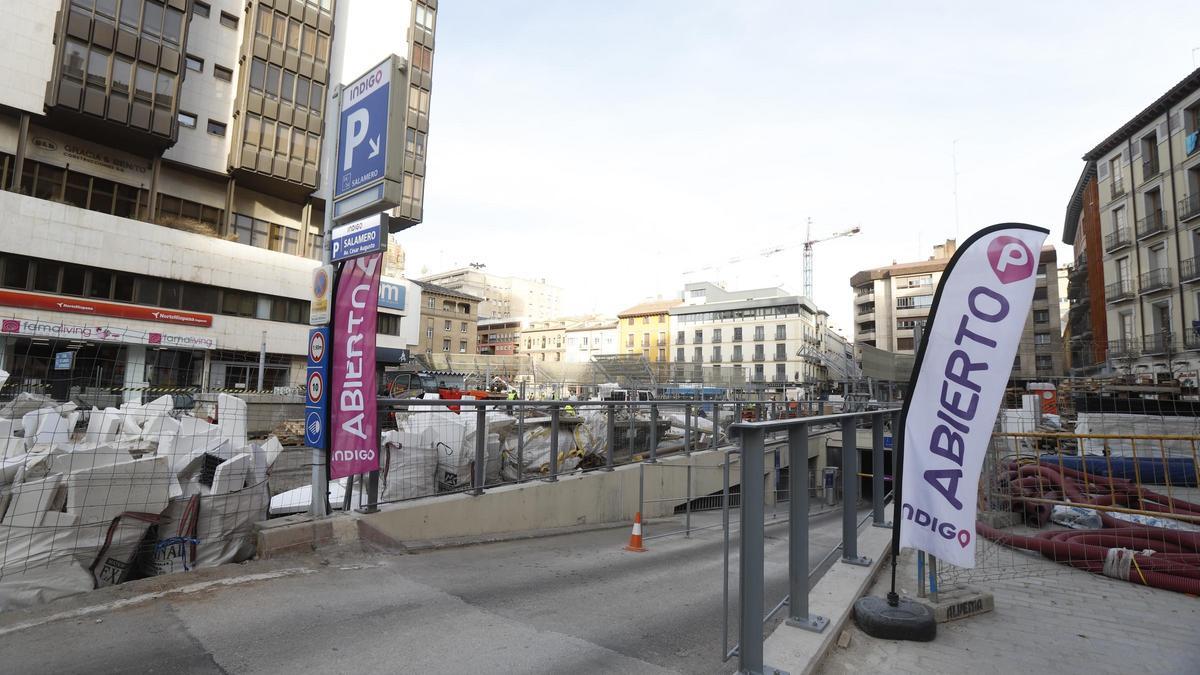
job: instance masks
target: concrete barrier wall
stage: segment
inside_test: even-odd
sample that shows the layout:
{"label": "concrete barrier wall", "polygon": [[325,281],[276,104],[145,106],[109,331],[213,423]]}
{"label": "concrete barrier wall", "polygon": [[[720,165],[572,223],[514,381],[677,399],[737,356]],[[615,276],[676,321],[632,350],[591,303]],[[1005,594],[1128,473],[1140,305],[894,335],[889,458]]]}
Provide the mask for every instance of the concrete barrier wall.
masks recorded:
{"label": "concrete barrier wall", "polygon": [[[387,506],[377,513],[361,516],[358,520],[361,537],[392,543],[421,542],[549,530],[599,524],[631,523],[638,508],[639,474],[644,471],[645,519],[670,515],[685,501],[688,463],[693,464],[693,498],[720,491],[723,483],[722,465],[725,453],[719,450],[696,452],[689,456],[672,456],[660,459],[658,465],[629,465],[618,467],[613,472],[599,471],[563,476],[556,482],[537,481],[489,488],[483,496],[460,494],[429,498]],[[810,438],[809,457],[819,457],[826,445],[825,434]],[[787,452],[781,452],[781,467],[787,466]],[[766,464],[768,473],[773,469],[773,456]]]}

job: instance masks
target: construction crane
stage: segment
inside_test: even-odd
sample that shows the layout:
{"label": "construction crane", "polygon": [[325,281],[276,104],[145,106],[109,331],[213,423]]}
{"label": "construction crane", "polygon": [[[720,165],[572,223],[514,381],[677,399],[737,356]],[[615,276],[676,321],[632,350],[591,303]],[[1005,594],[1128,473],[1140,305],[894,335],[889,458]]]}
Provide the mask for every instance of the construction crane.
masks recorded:
{"label": "construction crane", "polygon": [[856,226],[818,239],[813,239],[811,233],[812,219],[808,219],[806,226],[806,241],[796,243],[784,244],[764,249],[756,253],[729,258],[721,263],[686,271],[685,276],[718,269],[726,265],[764,258],[798,247],[803,247],[803,263],[804,271],[803,286],[804,296],[812,299],[813,287],[813,254],[812,249],[815,244],[839,238],[852,236],[860,232],[860,227]]}
{"label": "construction crane", "polygon": [[860,227],[856,226],[815,240],[811,236],[811,226],[812,222],[810,217],[806,224],[806,240],[803,244],[803,265],[804,269],[803,290],[803,296],[813,299],[813,248],[815,244],[839,238],[852,236],[860,232]]}

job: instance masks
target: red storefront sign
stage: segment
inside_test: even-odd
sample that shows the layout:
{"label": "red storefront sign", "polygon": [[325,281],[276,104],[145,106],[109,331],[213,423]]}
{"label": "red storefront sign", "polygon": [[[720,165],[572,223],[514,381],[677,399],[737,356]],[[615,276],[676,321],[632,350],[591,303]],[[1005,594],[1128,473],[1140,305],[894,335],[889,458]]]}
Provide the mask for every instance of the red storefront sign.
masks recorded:
{"label": "red storefront sign", "polygon": [[84,314],[199,327],[212,327],[212,315],[168,309],[120,304],[73,297],[51,296],[8,290],[0,290],[0,305],[25,308]]}

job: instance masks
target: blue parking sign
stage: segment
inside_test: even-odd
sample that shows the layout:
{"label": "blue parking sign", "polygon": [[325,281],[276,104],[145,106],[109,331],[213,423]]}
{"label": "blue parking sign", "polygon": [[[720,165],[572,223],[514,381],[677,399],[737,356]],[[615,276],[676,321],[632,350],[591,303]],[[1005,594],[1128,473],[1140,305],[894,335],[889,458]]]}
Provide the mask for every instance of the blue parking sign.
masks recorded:
{"label": "blue parking sign", "polygon": [[334,191],[334,196],[339,197],[384,179],[386,173],[391,70],[389,61],[385,61],[343,89],[339,126]]}

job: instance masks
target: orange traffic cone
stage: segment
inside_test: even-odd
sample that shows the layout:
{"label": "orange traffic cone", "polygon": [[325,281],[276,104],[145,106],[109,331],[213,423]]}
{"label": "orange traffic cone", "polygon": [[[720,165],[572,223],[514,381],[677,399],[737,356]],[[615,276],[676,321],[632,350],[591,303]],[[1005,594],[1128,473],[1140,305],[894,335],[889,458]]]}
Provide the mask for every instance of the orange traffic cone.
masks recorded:
{"label": "orange traffic cone", "polygon": [[636,512],[635,518],[629,543],[624,549],[628,551],[639,552],[645,552],[647,549],[643,546],[642,533],[642,516],[640,512]]}

